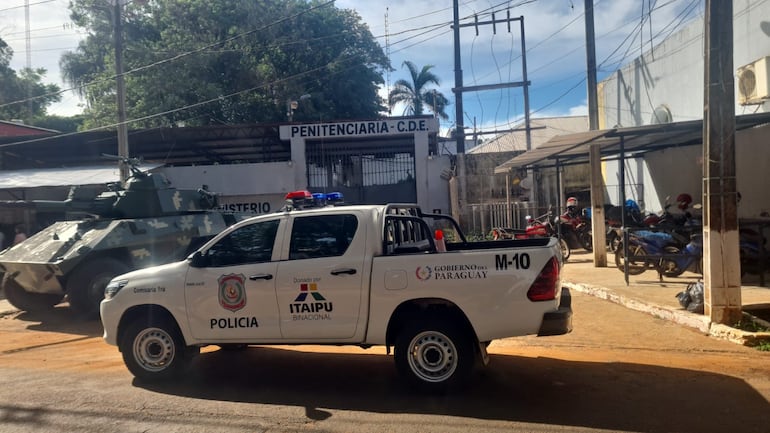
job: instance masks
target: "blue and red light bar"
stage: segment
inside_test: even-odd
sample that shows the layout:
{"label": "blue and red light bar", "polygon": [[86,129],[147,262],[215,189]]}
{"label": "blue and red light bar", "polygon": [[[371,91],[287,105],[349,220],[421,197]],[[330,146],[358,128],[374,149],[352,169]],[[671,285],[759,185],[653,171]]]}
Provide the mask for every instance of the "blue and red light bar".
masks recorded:
{"label": "blue and red light bar", "polygon": [[309,191],[305,190],[299,190],[297,191],[293,191],[286,194],[285,199],[285,200],[289,201],[290,200],[308,200],[313,198],[313,197]]}
{"label": "blue and red light bar", "polygon": [[306,190],[297,190],[286,194],[285,199],[290,209],[305,209],[317,207],[323,207],[329,205],[339,204],[343,202],[343,196],[341,192],[321,193],[311,193]]}

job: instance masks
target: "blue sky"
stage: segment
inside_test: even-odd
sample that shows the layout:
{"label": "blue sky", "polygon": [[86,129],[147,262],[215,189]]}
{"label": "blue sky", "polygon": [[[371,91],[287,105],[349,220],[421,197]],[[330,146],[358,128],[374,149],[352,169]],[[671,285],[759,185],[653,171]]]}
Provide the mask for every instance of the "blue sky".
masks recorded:
{"label": "blue sky", "polygon": [[[460,0],[461,23],[472,23],[475,15],[481,21],[490,20],[492,10],[498,20],[505,18],[508,10],[511,17],[524,16],[531,116],[536,117],[582,114],[587,113],[585,73],[586,65],[584,2],[580,0],[522,0],[516,1]],[[407,59],[419,66],[434,65],[433,72],[441,78],[439,89],[453,104],[446,108],[451,120],[442,122],[442,131],[454,126],[455,99],[451,89],[454,85],[453,35],[450,26],[452,19],[452,1],[410,0],[336,0],[336,7],[355,10],[368,25],[372,33],[390,56],[394,70],[386,78],[391,86],[398,79],[409,77],[402,63]],[[595,0],[595,27],[599,81],[676,31],[703,13],[703,0]],[[464,85],[469,86],[518,81],[522,79],[520,24],[514,21],[509,34],[507,26],[499,25],[494,34],[491,26],[480,26],[478,37],[473,26],[461,30],[461,50]],[[59,75],[58,61],[61,54],[76,47],[83,33],[71,25],[67,8],[68,0],[29,0],[31,60],[32,67],[43,67],[49,71],[46,80],[66,88]],[[521,88],[468,93],[464,95],[465,126],[476,124],[480,130],[505,129],[522,119],[524,114],[523,92]],[[0,9],[0,35],[15,51],[11,66],[17,70],[25,66],[27,61],[25,30],[24,0],[4,0]],[[62,102],[48,109],[53,114],[70,115],[80,112],[82,102],[71,92],[64,92]],[[397,107],[392,114],[402,115],[402,107]],[[380,92],[387,95],[387,86]]]}

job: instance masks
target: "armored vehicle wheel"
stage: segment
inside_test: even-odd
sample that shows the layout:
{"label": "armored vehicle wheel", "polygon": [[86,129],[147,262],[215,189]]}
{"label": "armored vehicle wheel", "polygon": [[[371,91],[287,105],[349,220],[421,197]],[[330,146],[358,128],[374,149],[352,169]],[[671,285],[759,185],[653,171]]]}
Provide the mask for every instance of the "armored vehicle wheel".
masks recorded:
{"label": "armored vehicle wheel", "polygon": [[106,286],[112,278],[129,270],[128,266],[112,258],[100,258],[94,260],[88,261],[80,265],[72,274],[68,280],[67,285],[67,293],[70,305],[74,310],[85,317],[94,319],[98,318],[99,312],[99,305],[104,296],[104,290]]}
{"label": "armored vehicle wheel", "polygon": [[51,310],[54,306],[62,301],[64,294],[58,294],[31,293],[25,290],[7,274],[3,278],[2,285],[6,299],[15,307],[21,310],[29,312],[35,312]]}
{"label": "armored vehicle wheel", "polygon": [[181,333],[175,323],[168,318],[160,317],[149,318],[139,317],[128,324],[122,339],[119,343],[120,350],[127,367],[135,377],[146,380],[165,380],[177,377],[186,371],[195,356],[199,354],[200,348],[196,346],[185,346]]}
{"label": "armored vehicle wheel", "polygon": [[473,340],[467,332],[445,320],[436,319],[417,322],[407,325],[397,338],[395,345],[395,361],[398,372],[417,388],[430,392],[442,392],[452,387],[461,386],[469,377],[472,371],[475,360],[475,353],[473,347]]}

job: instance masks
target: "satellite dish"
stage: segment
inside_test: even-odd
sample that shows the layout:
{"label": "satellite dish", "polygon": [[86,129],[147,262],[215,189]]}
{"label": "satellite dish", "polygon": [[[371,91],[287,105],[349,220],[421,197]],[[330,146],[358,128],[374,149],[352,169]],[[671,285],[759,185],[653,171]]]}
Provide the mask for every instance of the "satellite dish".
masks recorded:
{"label": "satellite dish", "polygon": [[531,178],[527,177],[522,179],[521,180],[518,185],[521,189],[526,190],[530,190],[532,187],[532,183]]}

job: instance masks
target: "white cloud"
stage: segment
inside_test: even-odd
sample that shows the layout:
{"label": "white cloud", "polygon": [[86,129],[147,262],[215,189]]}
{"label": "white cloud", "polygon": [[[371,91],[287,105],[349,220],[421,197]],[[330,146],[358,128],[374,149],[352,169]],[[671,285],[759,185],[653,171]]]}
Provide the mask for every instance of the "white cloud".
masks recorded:
{"label": "white cloud", "polygon": [[[64,90],[68,87],[61,79],[58,62],[63,52],[75,49],[82,36],[72,25],[67,7],[69,0],[55,0],[48,2],[29,2],[30,65],[34,68],[45,68],[48,72],[42,81],[57,84]],[[24,0],[4,0],[0,9],[0,36],[15,51],[10,66],[17,71],[27,66],[27,34]],[[82,111],[77,105],[80,101],[72,92],[64,92],[62,96],[62,102],[49,108],[49,113],[71,115]]]}
{"label": "white cloud", "polygon": [[573,116],[588,115],[588,108],[587,104],[583,104],[578,106],[569,107],[567,116]]}

